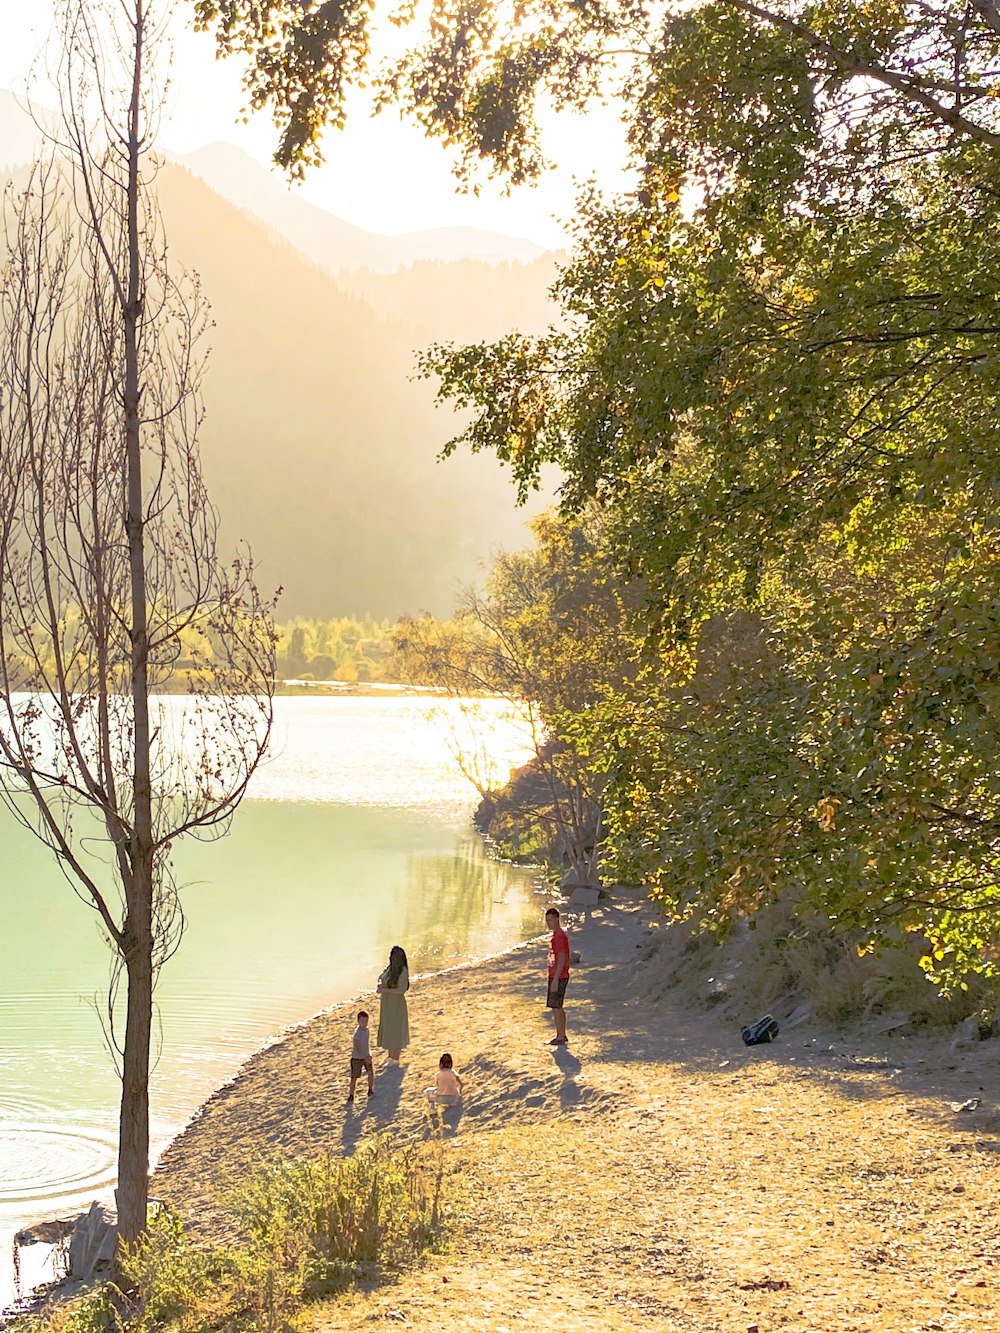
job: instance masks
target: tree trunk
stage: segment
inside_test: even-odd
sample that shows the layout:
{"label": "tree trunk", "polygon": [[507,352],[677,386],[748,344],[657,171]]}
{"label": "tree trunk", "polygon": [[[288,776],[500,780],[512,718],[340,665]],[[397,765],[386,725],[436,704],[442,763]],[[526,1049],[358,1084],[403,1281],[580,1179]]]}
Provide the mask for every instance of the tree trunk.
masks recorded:
{"label": "tree trunk", "polygon": [[[149,1074],[153,987],[150,879],[136,874],[133,892],[134,906],[130,911],[126,933],[127,1013],[123,1059],[119,1138],[119,1163],[117,1197],[120,1240],[131,1246],[144,1231],[147,1219],[149,1148]],[[139,879],[145,879],[145,885],[140,889]],[[116,1263],[116,1280],[121,1283]]]}
{"label": "tree trunk", "polygon": [[136,0],[133,85],[128,128],[127,239],[128,270],[123,312],[125,373],[124,388],[127,530],[131,586],[134,822],[131,841],[131,881],[127,890],[126,964],[128,987],[119,1148],[119,1238],[129,1245],[145,1231],[147,1219],[149,1150],[149,1066],[153,991],[152,920],[154,861],[151,802],[148,667],[148,626],[140,408],[139,333],[143,312],[139,220],[140,198],[141,82],[143,58],[144,8],[142,0]]}

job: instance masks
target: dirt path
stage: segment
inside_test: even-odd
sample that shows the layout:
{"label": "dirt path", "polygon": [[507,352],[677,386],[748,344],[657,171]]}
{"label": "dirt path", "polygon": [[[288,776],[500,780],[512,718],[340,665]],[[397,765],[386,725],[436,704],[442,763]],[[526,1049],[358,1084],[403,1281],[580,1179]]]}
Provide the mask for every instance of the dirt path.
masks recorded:
{"label": "dirt path", "polygon": [[[404,1070],[380,1073],[373,1102],[347,1110],[343,1066],[351,1029],[348,1011],[327,1014],[257,1057],[169,1150],[153,1185],[204,1228],[219,1224],[213,1200],[222,1177],[272,1150],[296,1154],[338,1144],[349,1150],[362,1134],[384,1127],[421,1137],[431,1133],[421,1097],[443,1048],[451,1050],[468,1088],[465,1109],[446,1113],[447,1160],[454,1175],[458,1218],[448,1250],[390,1285],[352,1293],[313,1312],[317,1330],[359,1330],[381,1324],[503,1333],[545,1322],[567,1330],[802,1331],[1000,1330],[1000,1078],[997,1041],[952,1055],[945,1040],[898,1033],[848,1040],[809,1023],[783,1034],[773,1046],[746,1050],[733,1023],[646,1004],[629,993],[647,936],[644,908],[622,904],[571,933],[584,958],[568,993],[570,1047],[553,1051],[539,998],[545,946],[538,941],[495,960],[415,983],[411,998],[412,1044]],[[949,1104],[979,1096],[978,1110],[955,1114]]]}

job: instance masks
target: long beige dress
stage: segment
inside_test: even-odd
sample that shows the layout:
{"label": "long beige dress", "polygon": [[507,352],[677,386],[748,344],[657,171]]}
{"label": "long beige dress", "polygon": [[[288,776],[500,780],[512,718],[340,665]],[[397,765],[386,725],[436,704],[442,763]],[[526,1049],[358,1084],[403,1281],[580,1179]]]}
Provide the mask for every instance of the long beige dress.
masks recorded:
{"label": "long beige dress", "polygon": [[[405,993],[409,988],[408,969],[403,967],[397,985],[392,991],[382,991],[380,998],[380,1010],[377,1037],[377,1047],[388,1050],[401,1050],[409,1044],[408,1008]],[[379,978],[379,985],[386,985],[387,969]]]}

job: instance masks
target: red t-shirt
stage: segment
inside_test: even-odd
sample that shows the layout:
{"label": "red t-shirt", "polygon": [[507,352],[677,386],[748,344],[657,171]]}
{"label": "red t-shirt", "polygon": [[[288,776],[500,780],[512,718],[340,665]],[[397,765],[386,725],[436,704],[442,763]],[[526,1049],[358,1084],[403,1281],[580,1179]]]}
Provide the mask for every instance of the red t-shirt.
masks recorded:
{"label": "red t-shirt", "polygon": [[548,956],[548,977],[549,981],[568,979],[569,975],[570,952],[567,934],[561,927],[557,927],[551,937]]}

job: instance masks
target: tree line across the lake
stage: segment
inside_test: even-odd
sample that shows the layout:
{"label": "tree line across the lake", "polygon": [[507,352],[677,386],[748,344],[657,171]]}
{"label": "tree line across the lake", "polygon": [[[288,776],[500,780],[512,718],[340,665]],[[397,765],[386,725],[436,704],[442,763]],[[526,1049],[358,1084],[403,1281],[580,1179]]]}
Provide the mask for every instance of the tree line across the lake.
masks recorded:
{"label": "tree line across the lake", "polygon": [[397,682],[399,675],[391,621],[349,617],[315,620],[300,617],[277,625],[276,672],[279,680],[332,681],[342,683]]}

